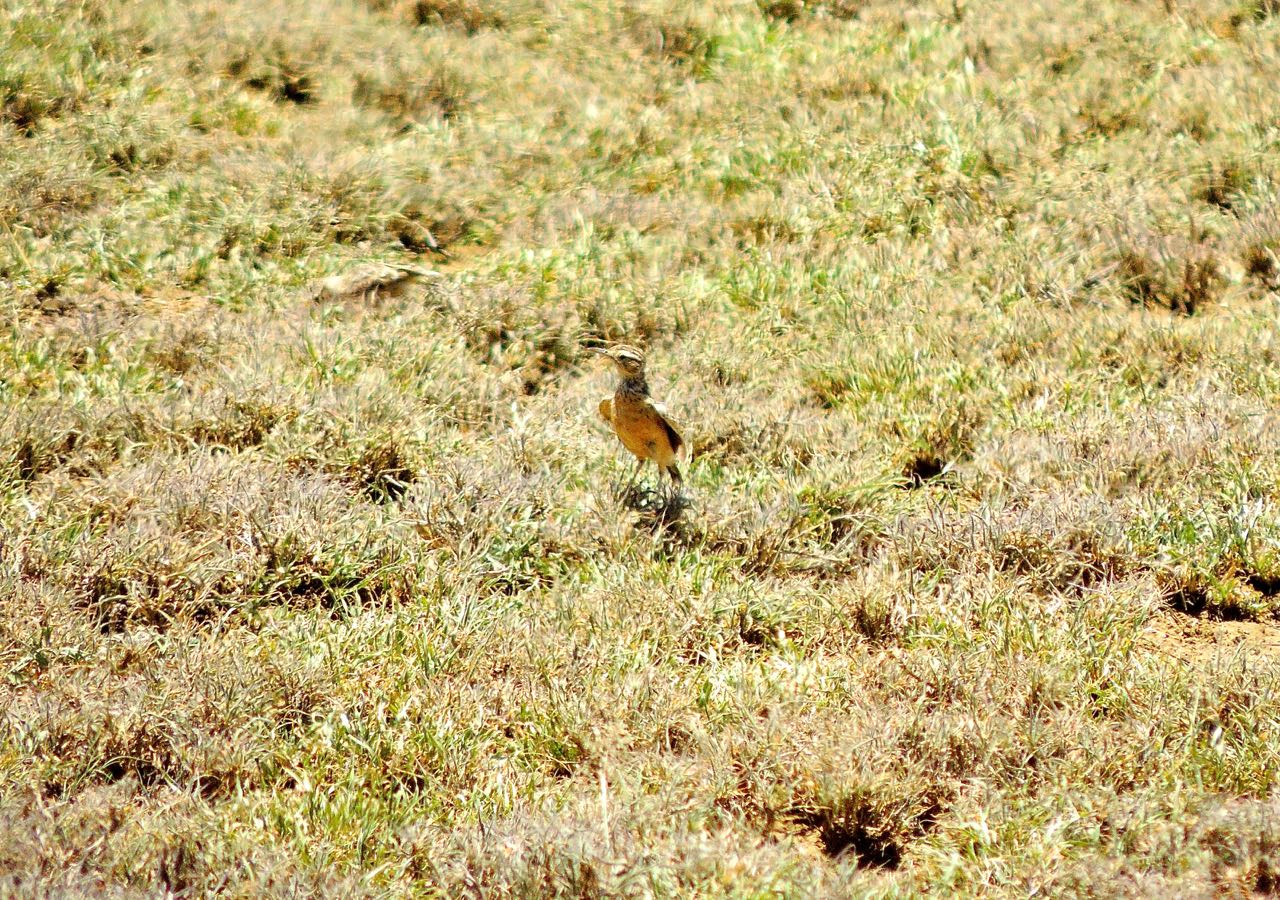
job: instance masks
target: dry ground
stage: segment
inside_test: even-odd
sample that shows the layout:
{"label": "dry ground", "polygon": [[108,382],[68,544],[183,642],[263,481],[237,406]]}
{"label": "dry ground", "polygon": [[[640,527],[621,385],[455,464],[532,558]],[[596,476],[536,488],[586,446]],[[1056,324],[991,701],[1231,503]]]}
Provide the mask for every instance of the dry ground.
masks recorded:
{"label": "dry ground", "polygon": [[[1273,790],[1280,759],[1280,352],[1274,334],[1280,303],[1280,6],[1273,0],[1135,2],[798,0],[696,4],[567,0],[205,0],[2,0],[0,36],[0,894],[460,896],[1214,895],[1280,886],[1280,820]],[[682,517],[622,499],[614,487],[630,466],[592,412],[609,379],[583,347],[615,339],[648,347],[654,381],[697,451]],[[319,296],[316,281],[369,262],[415,262],[444,272],[395,296]]]}

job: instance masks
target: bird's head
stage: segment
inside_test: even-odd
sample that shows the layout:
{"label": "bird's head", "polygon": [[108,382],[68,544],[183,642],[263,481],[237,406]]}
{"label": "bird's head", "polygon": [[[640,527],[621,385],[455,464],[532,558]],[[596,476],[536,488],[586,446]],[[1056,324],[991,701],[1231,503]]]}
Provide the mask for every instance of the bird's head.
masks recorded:
{"label": "bird's head", "polygon": [[644,376],[645,362],[643,352],[633,347],[625,345],[617,345],[609,348],[596,348],[592,351],[607,358],[624,378],[637,378]]}

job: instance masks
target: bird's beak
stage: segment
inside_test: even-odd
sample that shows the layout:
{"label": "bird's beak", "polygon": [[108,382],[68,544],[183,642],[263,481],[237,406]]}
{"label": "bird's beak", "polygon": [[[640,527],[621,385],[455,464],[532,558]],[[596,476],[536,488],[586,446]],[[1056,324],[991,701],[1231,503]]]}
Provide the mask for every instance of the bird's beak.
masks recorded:
{"label": "bird's beak", "polygon": [[591,347],[585,348],[587,352],[603,356],[609,356],[609,352],[606,348]]}

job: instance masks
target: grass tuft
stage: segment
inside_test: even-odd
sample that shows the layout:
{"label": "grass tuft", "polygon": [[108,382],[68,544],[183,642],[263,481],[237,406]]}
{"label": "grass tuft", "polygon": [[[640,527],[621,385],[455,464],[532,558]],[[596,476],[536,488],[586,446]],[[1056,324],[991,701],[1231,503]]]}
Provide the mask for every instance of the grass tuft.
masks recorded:
{"label": "grass tuft", "polygon": [[296,56],[286,44],[277,40],[265,47],[257,46],[244,47],[226,63],[226,73],[250,89],[265,93],[276,101],[303,105],[318,101],[318,81],[313,64]]}
{"label": "grass tuft", "polygon": [[840,21],[850,21],[858,18],[869,5],[864,0],[756,0],[762,15],[771,20],[793,23],[808,17],[827,17]]}
{"label": "grass tuft", "polygon": [[1233,161],[1228,161],[1212,169],[1205,178],[1197,194],[1203,201],[1225,212],[1233,212],[1243,205],[1259,183],[1265,180],[1250,164]]}
{"label": "grass tuft", "polygon": [[664,16],[636,12],[631,15],[631,32],[642,48],[653,57],[682,68],[698,79],[709,76],[720,54],[723,38],[711,30],[700,19],[676,14]]}
{"label": "grass tuft", "polygon": [[1247,276],[1267,290],[1280,290],[1280,216],[1272,212],[1257,213],[1248,224],[1241,259]]}
{"label": "grass tuft", "polygon": [[429,72],[419,72],[398,67],[393,68],[356,74],[352,100],[358,105],[375,109],[404,126],[437,117],[447,121],[454,119],[469,106],[470,89],[454,71],[444,68]]}
{"label": "grass tuft", "polygon": [[796,825],[811,832],[818,838],[823,853],[832,859],[852,861],[856,867],[895,870],[901,865],[910,843],[928,831],[941,809],[930,803],[918,809],[919,799],[897,796],[892,785],[854,785],[828,799],[803,802],[792,809],[789,815]]}
{"label": "grass tuft", "polygon": [[1275,594],[1268,590],[1266,595],[1254,586],[1272,587],[1269,579],[1251,578],[1244,582],[1229,576],[1224,577],[1214,576],[1192,570],[1175,572],[1162,577],[1162,585],[1170,607],[1178,612],[1193,616],[1204,616],[1215,621],[1254,621],[1270,617],[1275,613],[1270,599]]}
{"label": "grass tuft", "polygon": [[1115,255],[1116,271],[1122,293],[1135,305],[1163,308],[1179,315],[1192,316],[1218,300],[1227,284],[1218,254],[1212,247],[1198,242],[1185,242],[1146,233],[1123,243]]}
{"label": "grass tuft", "polygon": [[416,478],[416,473],[411,467],[403,447],[394,440],[381,443],[374,443],[364,448],[359,455],[344,473],[345,478],[357,486],[374,502],[397,502],[403,499]]}
{"label": "grass tuft", "polygon": [[501,9],[484,0],[414,0],[409,6],[412,20],[416,25],[423,26],[443,25],[458,27],[471,35],[484,29],[505,27],[508,19]]}

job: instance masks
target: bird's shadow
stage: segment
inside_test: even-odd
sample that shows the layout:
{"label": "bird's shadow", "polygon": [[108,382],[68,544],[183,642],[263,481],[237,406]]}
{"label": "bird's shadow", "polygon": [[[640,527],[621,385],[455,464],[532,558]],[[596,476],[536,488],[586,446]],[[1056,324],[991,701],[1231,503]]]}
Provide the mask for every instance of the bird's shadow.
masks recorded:
{"label": "bird's shadow", "polygon": [[685,513],[692,505],[690,498],[683,493],[664,490],[639,484],[615,485],[615,496],[625,507],[640,514],[636,525],[656,533],[677,527]]}

